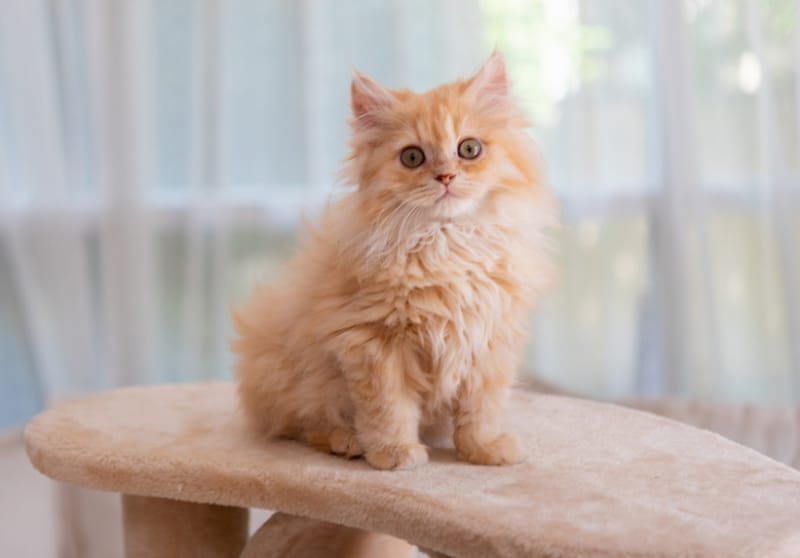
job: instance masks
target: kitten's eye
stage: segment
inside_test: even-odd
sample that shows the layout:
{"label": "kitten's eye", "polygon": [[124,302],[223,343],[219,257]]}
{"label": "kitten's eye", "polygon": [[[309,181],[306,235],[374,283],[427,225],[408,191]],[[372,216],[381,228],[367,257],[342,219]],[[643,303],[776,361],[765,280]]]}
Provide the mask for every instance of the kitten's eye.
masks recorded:
{"label": "kitten's eye", "polygon": [[425,155],[421,148],[414,146],[403,148],[400,157],[402,164],[408,168],[416,168],[423,164],[425,160]]}
{"label": "kitten's eye", "polygon": [[482,150],[482,144],[478,139],[472,138],[468,138],[461,142],[458,147],[458,153],[461,158],[468,159],[474,159],[478,157]]}

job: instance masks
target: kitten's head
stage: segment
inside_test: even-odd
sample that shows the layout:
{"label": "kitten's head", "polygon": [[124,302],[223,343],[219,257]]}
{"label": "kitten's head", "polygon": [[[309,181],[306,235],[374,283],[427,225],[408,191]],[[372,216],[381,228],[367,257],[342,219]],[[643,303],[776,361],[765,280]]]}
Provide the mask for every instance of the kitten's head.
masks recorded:
{"label": "kitten's head", "polygon": [[348,179],[356,184],[374,209],[375,215],[396,215],[402,219],[411,214],[423,220],[447,220],[468,217],[493,206],[493,202],[504,195],[531,197],[540,186],[536,152],[525,130],[527,123],[510,94],[505,64],[502,56],[496,52],[474,77],[446,84],[420,95],[407,90],[388,90],[363,74],[356,73],[351,86],[352,104],[352,151],[345,171]]}

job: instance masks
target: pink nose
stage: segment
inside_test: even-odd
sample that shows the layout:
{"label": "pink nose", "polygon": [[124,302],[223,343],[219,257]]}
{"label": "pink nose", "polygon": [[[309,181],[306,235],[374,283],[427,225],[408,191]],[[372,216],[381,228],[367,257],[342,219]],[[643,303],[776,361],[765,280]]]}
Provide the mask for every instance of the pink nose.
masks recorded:
{"label": "pink nose", "polygon": [[449,183],[454,179],[456,175],[451,173],[449,174],[441,174],[437,176],[436,175],[436,180],[442,183],[445,187],[449,186]]}

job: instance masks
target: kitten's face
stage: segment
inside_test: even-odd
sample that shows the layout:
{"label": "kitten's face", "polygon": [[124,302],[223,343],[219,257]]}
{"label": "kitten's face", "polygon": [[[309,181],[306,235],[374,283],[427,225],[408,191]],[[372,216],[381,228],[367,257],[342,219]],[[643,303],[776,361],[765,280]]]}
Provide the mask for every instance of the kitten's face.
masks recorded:
{"label": "kitten's face", "polygon": [[525,123],[509,96],[504,63],[500,55],[495,54],[478,74],[469,80],[444,85],[426,93],[418,94],[408,91],[389,91],[363,75],[357,74],[352,86],[353,122],[353,151],[349,168],[354,180],[375,205],[381,215],[396,213],[401,216],[413,213],[423,218],[446,220],[473,214],[496,192],[520,187],[534,180],[529,141],[522,132]]}

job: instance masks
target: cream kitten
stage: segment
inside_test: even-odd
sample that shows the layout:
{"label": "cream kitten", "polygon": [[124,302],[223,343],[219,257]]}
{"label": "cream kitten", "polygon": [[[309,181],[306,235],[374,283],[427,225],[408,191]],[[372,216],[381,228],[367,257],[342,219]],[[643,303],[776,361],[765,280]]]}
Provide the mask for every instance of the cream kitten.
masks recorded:
{"label": "cream kitten", "polygon": [[479,464],[511,464],[521,459],[516,438],[499,426],[524,343],[529,309],[552,275],[544,232],[555,223],[555,204],[542,179],[535,147],[526,131],[527,123],[509,93],[504,59],[496,52],[473,78],[440,86],[424,94],[386,89],[358,72],[352,81],[352,149],[343,175],[357,188],[329,207],[291,262],[282,281],[258,288],[250,302],[234,315],[239,338],[233,342],[241,403],[250,422],[267,435],[298,439],[320,449],[350,457],[362,455],[378,469],[412,468],[428,461],[426,448],[420,441],[420,429],[450,429],[460,459]]}

